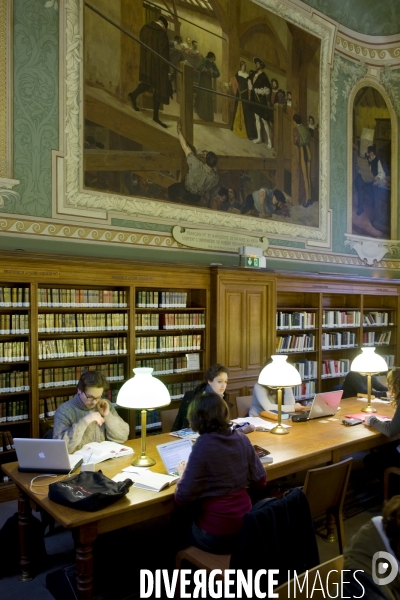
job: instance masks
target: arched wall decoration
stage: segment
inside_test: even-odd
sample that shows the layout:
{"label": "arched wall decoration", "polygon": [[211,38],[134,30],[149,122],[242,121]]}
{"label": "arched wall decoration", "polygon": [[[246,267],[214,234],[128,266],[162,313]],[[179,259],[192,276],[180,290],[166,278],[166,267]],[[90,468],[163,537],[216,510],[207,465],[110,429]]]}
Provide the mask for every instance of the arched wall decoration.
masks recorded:
{"label": "arched wall decoration", "polygon": [[[348,101],[347,156],[348,154],[347,169],[347,233],[352,235],[353,171],[353,107],[357,94],[362,88],[371,87],[375,89],[380,93],[384,100],[388,109],[391,121],[391,203],[390,240],[397,240],[398,234],[398,179],[399,175],[398,166],[398,125],[397,116],[390,98],[386,91],[385,87],[375,78],[370,76],[364,76],[354,86],[349,96]],[[365,236],[367,240],[375,239]]]}

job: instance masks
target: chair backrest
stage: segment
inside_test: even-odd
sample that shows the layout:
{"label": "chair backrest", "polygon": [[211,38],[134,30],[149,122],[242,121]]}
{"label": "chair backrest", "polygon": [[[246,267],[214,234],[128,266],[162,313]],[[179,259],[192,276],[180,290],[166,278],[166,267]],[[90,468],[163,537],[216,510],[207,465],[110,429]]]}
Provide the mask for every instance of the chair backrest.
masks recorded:
{"label": "chair backrest", "polygon": [[248,415],[252,402],[252,396],[238,396],[236,398],[237,416],[240,417],[245,417]]}
{"label": "chair backrest", "polygon": [[167,433],[171,432],[171,429],[176,417],[178,413],[178,409],[170,409],[166,410],[161,410],[161,415],[162,433]]}
{"label": "chair backrest", "polygon": [[314,517],[320,515],[330,509],[336,508],[341,512],[343,505],[353,460],[351,457],[343,461],[323,467],[309,470],[307,473],[303,489],[309,503],[311,514]]}
{"label": "chair backrest", "polygon": [[43,439],[53,439],[53,427],[50,427],[43,436]]}
{"label": "chair backrest", "polygon": [[[273,593],[277,593],[280,600],[291,598],[296,598],[301,599],[312,598],[315,600],[330,597],[326,595],[328,591],[331,592],[337,591],[337,584],[340,583],[341,573],[344,563],[343,556],[341,555],[309,570],[308,571],[308,585],[305,581],[303,587],[303,582],[305,574],[297,576],[297,580],[293,579],[275,589]],[[329,585],[329,590],[327,590],[325,584]],[[321,581],[324,587],[324,591],[321,587]],[[315,589],[313,589],[314,582],[316,582]],[[337,597],[332,594],[331,597]],[[330,573],[329,578],[326,577]]]}

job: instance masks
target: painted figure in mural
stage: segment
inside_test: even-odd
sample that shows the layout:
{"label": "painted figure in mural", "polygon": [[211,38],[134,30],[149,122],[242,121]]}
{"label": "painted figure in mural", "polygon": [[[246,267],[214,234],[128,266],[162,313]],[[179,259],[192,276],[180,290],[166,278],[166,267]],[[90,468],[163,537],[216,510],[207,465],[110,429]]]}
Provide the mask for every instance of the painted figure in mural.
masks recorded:
{"label": "painted figure in mural", "polygon": [[161,122],[159,118],[159,113],[160,103],[169,104],[172,88],[169,76],[169,65],[164,60],[170,61],[169,50],[169,44],[167,32],[168,22],[162,15],[158,20],[144,25],[140,31],[140,41],[153,50],[153,52],[144,46],[140,46],[140,54],[139,83],[136,89],[128,95],[132,103],[134,110],[139,111],[139,108],[136,103],[139,95],[153,88],[153,120],[160,125],[166,128],[166,124]]}
{"label": "painted figure in mural", "polygon": [[372,210],[371,211],[371,222],[373,221],[379,204],[379,200],[383,200],[388,203],[388,196],[390,193],[390,184],[389,179],[386,173],[381,160],[376,154],[376,150],[375,146],[368,146],[367,150],[368,166],[369,164],[370,177],[365,177],[365,181],[358,167],[354,183],[357,193],[357,215],[359,216],[365,211],[365,203],[366,197],[370,196]]}
{"label": "painted figure in mural", "polygon": [[198,159],[182,134],[180,122],[178,120],[177,129],[178,137],[182,148],[185,154],[189,170],[183,182],[175,183],[168,187],[168,196],[169,200],[176,202],[180,201],[185,203],[194,205],[199,203],[202,197],[206,195],[212,188],[219,184],[219,175],[216,169],[217,157],[213,152],[204,152],[205,163]]}
{"label": "painted figure in mural", "polygon": [[226,200],[221,204],[220,209],[220,210],[240,213],[242,208],[242,205],[238,202],[236,194],[236,192],[233,188],[229,188],[228,191],[228,196]]}
{"label": "painted figure in mural", "polygon": [[313,116],[311,115],[309,115],[308,120],[308,127],[309,133],[311,137],[314,137],[315,131],[315,120]]}
{"label": "painted figure in mural", "polygon": [[272,149],[272,143],[269,122],[273,120],[273,110],[270,103],[270,97],[272,88],[268,77],[264,71],[266,65],[259,57],[255,57],[253,61],[255,65],[256,69],[250,72],[248,79],[248,88],[250,92],[250,100],[255,104],[249,105],[250,109],[254,115],[256,124],[257,138],[253,140],[253,143],[262,143],[262,125],[264,126],[267,142],[267,147]]}
{"label": "painted figure in mural", "polygon": [[301,169],[305,191],[305,200],[302,205],[307,208],[312,204],[311,193],[311,159],[310,138],[308,130],[302,123],[301,115],[295,114],[292,118],[296,125],[293,131],[294,137],[294,144],[299,147],[299,152]]}
{"label": "painted figure in mural", "polygon": [[272,107],[274,105],[276,101],[276,97],[279,89],[279,84],[277,79],[276,78],[272,78],[271,81],[271,87],[272,85],[271,94],[271,103]]}
{"label": "painted figure in mural", "polygon": [[239,71],[231,79],[230,84],[225,84],[230,87],[231,87],[237,99],[235,103],[234,114],[232,129],[235,134],[243,138],[247,138],[251,140],[257,138],[257,132],[255,124],[255,117],[253,112],[252,112],[249,104],[240,102],[240,99],[249,100],[248,78],[249,74],[247,71],[245,61],[241,61]]}
{"label": "painted figure in mural", "polygon": [[241,210],[241,214],[247,214],[252,211],[254,217],[255,216],[263,218],[271,218],[273,214],[285,216],[289,216],[289,210],[287,206],[286,199],[282,191],[278,189],[273,190],[265,187],[255,191],[247,196],[244,207]]}
{"label": "painted figure in mural", "polygon": [[184,56],[188,64],[194,69],[198,69],[200,63],[203,58],[203,56],[198,49],[198,44],[196,40],[192,40],[191,44],[191,48],[185,50]]}
{"label": "painted figure in mural", "polygon": [[200,74],[199,82],[199,86],[207,89],[198,89],[195,104],[195,110],[201,119],[208,121],[214,121],[214,96],[211,91],[209,92],[206,90],[212,90],[212,80],[219,77],[220,73],[215,63],[216,57],[213,52],[208,52],[207,56],[201,60],[198,66],[198,70]]}

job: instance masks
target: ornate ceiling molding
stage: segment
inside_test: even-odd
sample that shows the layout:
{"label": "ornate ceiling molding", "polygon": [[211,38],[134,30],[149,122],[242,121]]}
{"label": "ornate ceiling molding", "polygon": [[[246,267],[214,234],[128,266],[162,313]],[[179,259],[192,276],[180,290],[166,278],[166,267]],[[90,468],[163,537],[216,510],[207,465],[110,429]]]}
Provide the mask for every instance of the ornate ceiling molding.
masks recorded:
{"label": "ornate ceiling molding", "polygon": [[377,65],[386,65],[395,66],[400,65],[400,49],[399,36],[395,41],[392,36],[389,38],[380,38],[369,36],[356,36],[355,32],[348,33],[344,33],[341,27],[336,37],[335,50],[351,60],[362,61],[368,64]]}

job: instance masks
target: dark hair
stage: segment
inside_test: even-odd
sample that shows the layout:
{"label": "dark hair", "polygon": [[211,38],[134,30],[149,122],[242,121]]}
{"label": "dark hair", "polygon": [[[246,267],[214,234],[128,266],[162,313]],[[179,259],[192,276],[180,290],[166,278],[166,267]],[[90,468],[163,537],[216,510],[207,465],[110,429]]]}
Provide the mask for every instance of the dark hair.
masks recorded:
{"label": "dark hair", "polygon": [[301,115],[295,114],[293,116],[293,121],[297,122],[295,123],[298,124],[302,124],[302,120],[300,116]]}
{"label": "dark hair", "polygon": [[272,82],[276,82],[277,86],[278,87],[279,87],[279,83],[277,79],[276,78],[272,78],[271,81],[271,85],[272,83]]}
{"label": "dark hair", "polygon": [[387,380],[388,385],[393,392],[393,398],[392,402],[396,407],[400,401],[400,367],[395,367],[388,373]]}
{"label": "dark hair", "polygon": [[273,190],[273,194],[279,202],[284,203],[286,203],[286,199],[282,191],[278,189]]}
{"label": "dark hair", "polygon": [[288,91],[287,90],[286,95],[290,95],[288,94],[292,95],[291,91]]}
{"label": "dark hair", "polygon": [[315,120],[313,116],[311,115],[309,115],[308,120],[312,119],[313,123],[315,124]]}
{"label": "dark hair", "polygon": [[212,365],[205,371],[204,376],[204,380],[208,382],[208,381],[212,381],[221,373],[225,373],[229,376],[229,370],[224,366],[221,364],[217,363]]}
{"label": "dark hair", "polygon": [[399,559],[400,541],[400,495],[395,495],[384,505],[383,512],[383,528],[389,540],[391,548],[397,557]]}
{"label": "dark hair", "polygon": [[174,37],[174,41],[175,39],[178,43],[179,41],[182,42],[182,37],[179,35],[175,35]]}
{"label": "dark hair", "polygon": [[168,23],[167,19],[163,16],[160,16],[157,20],[162,22],[166,29],[168,29]]}
{"label": "dark hair", "polygon": [[223,187],[221,187],[218,192],[219,196],[224,196],[228,197],[229,195],[227,188]]}
{"label": "dark hair", "polygon": [[206,163],[209,167],[214,168],[216,165],[218,160],[216,154],[213,152],[211,151],[207,153],[206,158]]}
{"label": "dark hair", "polygon": [[196,396],[189,405],[187,417],[191,428],[200,434],[215,432],[226,433],[230,428],[230,424],[229,410],[226,403],[219,395],[212,392],[206,392],[206,393]]}
{"label": "dark hair", "polygon": [[191,44],[192,42],[192,46],[195,42],[196,44],[199,43],[195,40],[192,40]]}
{"label": "dark hair", "polygon": [[78,382],[78,390],[85,392],[87,388],[92,387],[99,388],[108,389],[108,382],[107,380],[100,371],[87,371],[82,374]]}
{"label": "dark hair", "polygon": [[213,58],[215,59],[216,57],[216,55],[212,52],[210,50],[206,56],[208,59]]}
{"label": "dark hair", "polygon": [[228,188],[228,194],[230,189],[231,191],[232,189],[235,199],[237,198],[236,190],[235,189],[231,187],[232,188]]}
{"label": "dark hair", "polygon": [[376,154],[376,147],[373,145],[367,147],[367,153],[372,152],[375,154]]}

